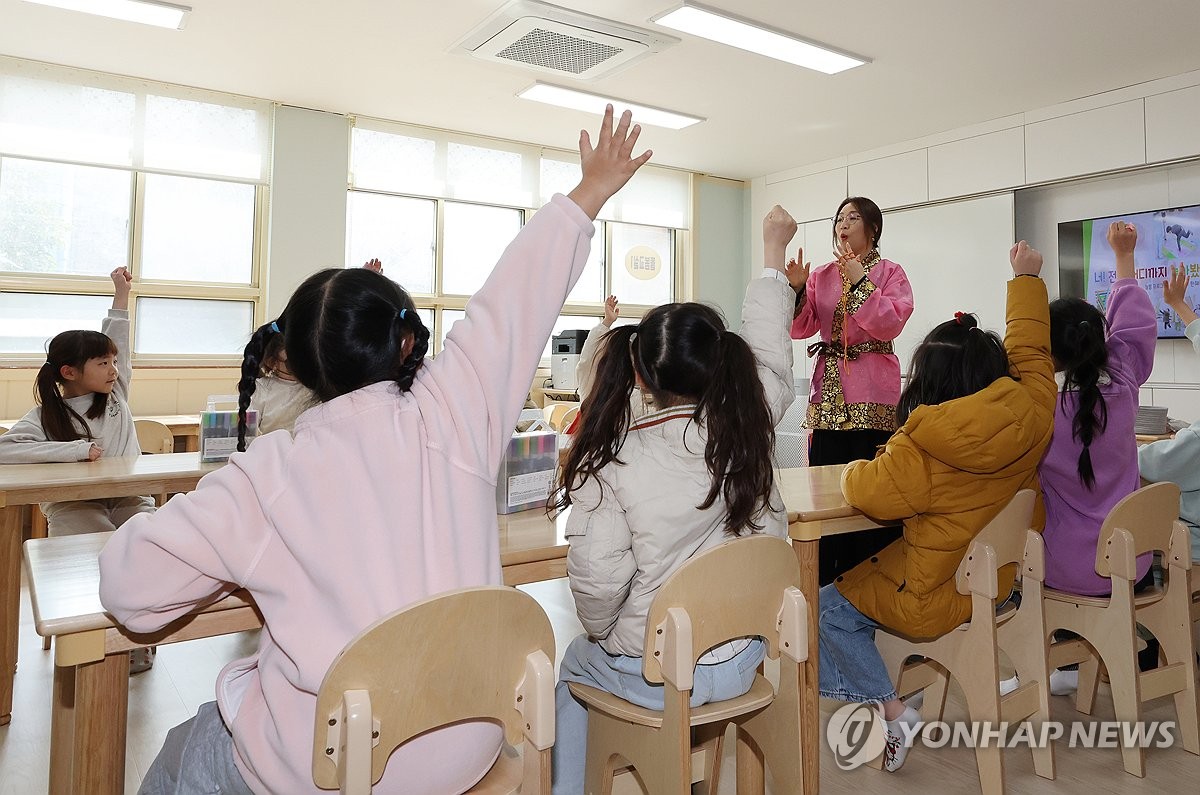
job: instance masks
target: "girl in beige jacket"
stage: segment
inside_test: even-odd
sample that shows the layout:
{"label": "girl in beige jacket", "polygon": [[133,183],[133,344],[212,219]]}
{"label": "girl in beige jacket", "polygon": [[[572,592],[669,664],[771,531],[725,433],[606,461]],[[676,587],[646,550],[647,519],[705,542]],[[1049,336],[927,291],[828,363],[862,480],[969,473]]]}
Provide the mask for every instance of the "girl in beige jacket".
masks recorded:
{"label": "girl in beige jacket", "polygon": [[[651,311],[636,325],[616,327],[599,339],[597,370],[581,411],[581,421],[563,471],[558,507],[574,506],[567,521],[568,572],[579,618],[586,631],[565,650],[556,697],[556,738],[553,769],[555,793],[582,793],[587,726],[587,710],[568,692],[571,680],[607,690],[645,708],[663,709],[663,689],[641,679],[642,645],[648,609],[662,583],[689,558],[743,534],[764,533],[786,538],[786,514],[771,471],[774,427],[794,398],[789,327],[796,299],[784,263],[784,251],[797,226],[783,209],[776,206],[763,222],[767,269],[747,287],[741,335],[728,330],[715,310],[696,303],[667,304]],[[696,666],[692,706],[735,697],[748,691],[765,650],[761,640],[742,639],[711,649]],[[630,399],[636,386],[649,400],[654,410],[635,419]]]}

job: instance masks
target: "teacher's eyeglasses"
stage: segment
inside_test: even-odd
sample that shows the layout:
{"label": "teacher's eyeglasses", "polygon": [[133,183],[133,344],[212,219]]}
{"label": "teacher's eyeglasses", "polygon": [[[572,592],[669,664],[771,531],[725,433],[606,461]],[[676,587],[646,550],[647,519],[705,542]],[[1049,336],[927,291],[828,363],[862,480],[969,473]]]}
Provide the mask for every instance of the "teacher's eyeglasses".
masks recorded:
{"label": "teacher's eyeglasses", "polygon": [[844,216],[840,215],[836,216],[833,220],[835,226],[843,223],[844,222],[850,225],[852,225],[862,220],[862,216],[857,213],[850,213]]}

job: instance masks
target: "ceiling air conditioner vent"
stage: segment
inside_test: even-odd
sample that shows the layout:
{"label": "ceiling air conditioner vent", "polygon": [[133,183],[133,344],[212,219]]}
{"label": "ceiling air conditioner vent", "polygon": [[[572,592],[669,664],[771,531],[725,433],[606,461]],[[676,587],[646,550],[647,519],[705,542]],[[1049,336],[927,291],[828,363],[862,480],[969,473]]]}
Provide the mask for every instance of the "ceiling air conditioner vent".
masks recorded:
{"label": "ceiling air conditioner vent", "polygon": [[453,50],[486,60],[527,67],[544,73],[586,80],[608,74],[646,55],[659,51],[679,40],[648,31],[530,0],[518,0],[501,9],[456,45]]}

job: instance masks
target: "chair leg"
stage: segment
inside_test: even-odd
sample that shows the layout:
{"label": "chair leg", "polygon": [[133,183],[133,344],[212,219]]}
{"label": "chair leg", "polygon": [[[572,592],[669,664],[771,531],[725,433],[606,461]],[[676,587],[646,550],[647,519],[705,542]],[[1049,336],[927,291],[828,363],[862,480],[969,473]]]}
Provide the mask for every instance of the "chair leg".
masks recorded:
{"label": "chair leg", "polygon": [[[1103,658],[1110,677],[1115,719],[1119,722],[1134,724],[1139,720],[1141,700],[1138,679],[1139,675],[1136,653],[1132,645],[1118,652],[1114,650]],[[1127,772],[1142,779],[1145,775],[1145,750],[1136,744],[1131,744],[1127,748],[1123,742],[1122,747],[1123,766]]]}
{"label": "chair leg", "polygon": [[48,651],[51,647],[51,637],[49,636],[43,637],[42,646],[43,651]]}
{"label": "chair leg", "polygon": [[944,712],[950,681],[949,673],[940,666],[936,666],[936,675],[932,683],[925,688],[921,714],[922,720],[926,723],[939,722],[943,720]]}
{"label": "chair leg", "polygon": [[765,759],[760,749],[756,748],[750,739],[739,731],[737,735],[736,788],[737,795],[764,795],[765,789]]}
{"label": "chair leg", "polygon": [[[996,687],[996,675],[976,669],[969,669],[959,680],[967,701],[969,718],[972,722],[985,724],[996,730],[1001,726],[999,693]],[[1005,776],[1002,752],[1003,738],[995,742],[977,743],[975,753],[982,795],[1005,795]]]}
{"label": "chair leg", "polygon": [[1076,710],[1083,714],[1092,714],[1099,684],[1099,678],[1100,660],[1098,655],[1094,654],[1079,664],[1078,687],[1075,700]]}
{"label": "chair leg", "polygon": [[48,537],[48,524],[46,518],[37,504],[31,506],[31,538],[38,539]]}
{"label": "chair leg", "polygon": [[693,752],[702,751],[705,755],[705,767],[703,792],[707,795],[717,795],[721,771],[724,735],[728,724],[718,723],[699,726],[694,731],[694,741]]}

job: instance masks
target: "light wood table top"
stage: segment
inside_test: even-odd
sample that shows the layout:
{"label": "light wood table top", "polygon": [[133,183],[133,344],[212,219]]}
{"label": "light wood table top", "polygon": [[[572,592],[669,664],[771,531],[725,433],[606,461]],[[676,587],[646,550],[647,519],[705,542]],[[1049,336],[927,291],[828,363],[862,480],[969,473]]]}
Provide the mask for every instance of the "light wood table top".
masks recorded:
{"label": "light wood table top", "polygon": [[38,464],[7,464],[0,467],[0,507],[33,503],[143,495],[157,493],[190,491],[202,476],[223,466],[223,462],[201,463],[198,452],[121,457],[106,457],[93,462]]}
{"label": "light wood table top", "polygon": [[788,517],[790,538],[797,541],[812,541],[824,536],[877,528],[884,525],[866,516],[846,502],[841,490],[841,474],[845,465],[835,465],[777,470],[777,479]]}

